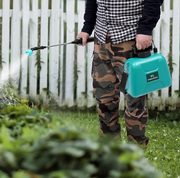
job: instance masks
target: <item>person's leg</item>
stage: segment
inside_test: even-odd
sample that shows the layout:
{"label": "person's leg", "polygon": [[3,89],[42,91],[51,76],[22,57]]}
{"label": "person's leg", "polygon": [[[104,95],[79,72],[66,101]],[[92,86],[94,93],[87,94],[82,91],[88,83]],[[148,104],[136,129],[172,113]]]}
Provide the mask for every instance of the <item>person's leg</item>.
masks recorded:
{"label": "person's leg", "polygon": [[[145,128],[148,118],[148,114],[146,104],[146,96],[143,96],[138,98],[134,98],[127,94],[125,96],[126,100],[126,104],[125,117],[127,132],[128,139],[132,140],[137,143],[145,145],[147,145],[149,140],[145,135]],[[124,72],[124,64],[129,57],[132,51],[132,47],[135,43],[135,41],[133,40],[116,45],[112,45],[111,49],[114,53],[112,59],[111,58],[111,63],[118,76],[119,80],[121,81],[123,70]]]}
{"label": "person's leg", "polygon": [[95,95],[98,105],[98,109],[100,125],[100,134],[105,135],[108,133],[115,134],[116,136],[120,136],[119,112],[119,101],[120,95],[119,84],[122,78],[122,74],[124,70],[124,64],[129,57],[132,50],[132,46],[135,44],[135,40],[126,42],[116,45],[112,45],[110,38],[107,34],[106,44],[104,45],[99,43],[95,37],[94,57],[92,70],[93,84]]}
{"label": "person's leg", "polygon": [[149,139],[149,138],[145,136],[145,128],[147,123],[148,117],[148,111],[146,105],[146,96],[142,96],[137,98],[134,98],[128,94],[125,95],[126,99],[126,108],[124,116],[125,117],[127,133],[128,140],[133,141],[144,146],[147,146]]}
{"label": "person's leg", "polygon": [[110,48],[109,49],[110,44],[109,37],[107,40],[107,44],[100,44],[100,41],[99,43],[95,37],[94,57],[93,60],[92,69],[93,85],[95,96],[98,106],[98,110],[100,126],[100,136],[104,137],[108,135],[112,135],[115,138],[119,138],[120,136],[119,112],[119,100],[120,96],[119,87],[119,81],[111,63],[110,58],[112,54]]}

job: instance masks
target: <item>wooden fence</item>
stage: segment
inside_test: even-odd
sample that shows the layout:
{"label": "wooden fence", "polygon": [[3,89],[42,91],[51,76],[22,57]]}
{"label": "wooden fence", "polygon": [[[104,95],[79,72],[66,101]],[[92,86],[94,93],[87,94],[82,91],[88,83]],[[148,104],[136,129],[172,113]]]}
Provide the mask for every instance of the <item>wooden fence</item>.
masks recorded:
{"label": "wooden fence", "polygon": [[[63,43],[73,41],[81,30],[83,23],[83,16],[85,8],[85,0],[9,0],[1,0],[0,5],[1,41],[1,57],[0,61],[1,67],[1,73],[0,77],[1,83],[10,80],[19,90],[22,97],[31,98],[38,101],[40,99],[47,103],[52,97],[61,105],[66,105],[70,107],[76,105],[79,107],[87,106],[88,107],[95,105],[95,101],[93,93],[91,74],[91,67],[93,47],[92,43],[85,47],[81,47],[73,45],[68,45],[46,49],[36,52],[29,58],[24,52],[29,48],[41,45],[50,45]],[[148,95],[148,106],[152,109],[156,108],[160,110],[167,109],[176,109],[180,107],[180,69],[179,65],[180,59],[180,4],[179,0],[165,0],[162,9],[161,19],[157,25],[153,35],[155,43],[159,50],[166,58],[172,73],[172,86],[163,90],[154,92]],[[120,108],[124,109],[124,98],[121,94],[121,99]]]}

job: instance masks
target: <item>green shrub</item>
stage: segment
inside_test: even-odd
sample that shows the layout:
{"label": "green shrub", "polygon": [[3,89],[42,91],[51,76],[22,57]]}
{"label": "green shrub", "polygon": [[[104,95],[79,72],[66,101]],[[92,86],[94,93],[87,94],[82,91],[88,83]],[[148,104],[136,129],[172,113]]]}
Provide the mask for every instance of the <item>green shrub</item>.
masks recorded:
{"label": "green shrub", "polygon": [[84,134],[83,134],[76,129],[72,127],[61,127],[59,130],[50,132],[45,136],[34,141],[28,149],[25,139],[23,145],[22,141],[17,148],[17,143],[14,143],[11,149],[9,146],[9,151],[5,150],[0,152],[0,170],[7,171],[13,175],[14,172],[20,170],[26,170],[46,178],[103,178],[130,178],[134,177],[139,178],[157,178],[161,176],[159,172],[152,166],[148,163],[139,147],[129,144],[121,144],[118,142],[95,142],[91,140]]}
{"label": "green shrub", "polygon": [[10,134],[13,138],[18,138],[22,133],[22,128],[26,126],[30,128],[31,128],[38,125],[41,126],[48,128],[47,127],[50,122],[53,116],[48,113],[43,113],[35,109],[28,108],[27,105],[23,104],[16,106],[8,106],[0,111],[0,128],[4,125],[8,130]]}

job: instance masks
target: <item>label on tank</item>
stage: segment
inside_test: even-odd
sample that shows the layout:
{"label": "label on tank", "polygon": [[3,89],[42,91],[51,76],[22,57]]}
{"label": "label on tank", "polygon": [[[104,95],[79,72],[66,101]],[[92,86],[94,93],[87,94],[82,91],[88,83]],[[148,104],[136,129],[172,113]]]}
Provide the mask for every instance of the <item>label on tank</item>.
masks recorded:
{"label": "label on tank", "polygon": [[154,72],[146,75],[147,79],[147,82],[149,82],[159,79],[159,77],[158,72]]}

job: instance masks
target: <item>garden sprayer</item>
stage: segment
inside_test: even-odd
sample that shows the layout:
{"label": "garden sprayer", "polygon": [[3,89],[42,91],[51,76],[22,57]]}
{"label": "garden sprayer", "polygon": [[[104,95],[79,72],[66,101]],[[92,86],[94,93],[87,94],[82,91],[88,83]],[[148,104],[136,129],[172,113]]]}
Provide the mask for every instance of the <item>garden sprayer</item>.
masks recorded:
{"label": "garden sprayer", "polygon": [[[46,46],[34,47],[30,49],[27,50],[26,53],[29,57],[30,56],[33,54],[33,51],[45,49],[46,48],[55,47],[63,45],[72,44],[78,44],[76,45],[81,44],[82,44],[82,38],[78,38],[74,40],[74,41],[66,43],[54,45]],[[94,37],[89,37],[87,40],[87,42],[93,42],[94,41]]]}
{"label": "garden sprayer", "polygon": [[123,93],[127,93],[136,98],[147,94],[160,89],[165,88],[170,86],[172,82],[170,73],[166,60],[163,55],[157,52],[157,47],[156,49],[155,44],[153,49],[154,53],[151,53],[152,47],[150,47],[144,50],[137,50],[136,46],[133,46],[132,51],[132,57],[127,60],[124,65],[124,70],[122,79],[120,85],[120,89]]}

